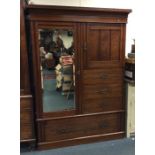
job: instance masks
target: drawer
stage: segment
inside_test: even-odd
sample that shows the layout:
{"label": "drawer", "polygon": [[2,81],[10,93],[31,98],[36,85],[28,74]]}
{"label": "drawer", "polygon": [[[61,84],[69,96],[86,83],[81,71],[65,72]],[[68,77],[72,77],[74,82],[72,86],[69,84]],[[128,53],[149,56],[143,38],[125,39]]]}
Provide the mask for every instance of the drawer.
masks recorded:
{"label": "drawer", "polygon": [[25,124],[30,123],[31,123],[33,118],[32,117],[32,111],[30,110],[24,110],[26,111],[21,111],[20,114],[20,123],[27,123]]}
{"label": "drawer", "polygon": [[82,107],[83,113],[101,112],[109,111],[120,110],[124,109],[122,98],[123,97],[113,97],[113,98],[93,99],[84,100],[82,104]]}
{"label": "drawer", "polygon": [[49,141],[56,141],[74,138],[79,137],[89,136],[102,134],[119,132],[124,130],[122,127],[123,122],[122,121],[122,114],[120,113],[116,113],[112,114],[103,114],[93,115],[79,116],[67,118],[58,119],[52,120],[47,120],[47,121],[43,123],[44,127],[44,141],[48,142]]}
{"label": "drawer", "polygon": [[32,107],[33,102],[32,104],[33,101],[32,100],[32,96],[30,96],[24,97],[26,96],[20,98],[20,109],[22,110],[27,109],[31,109]]}
{"label": "drawer", "polygon": [[32,139],[33,137],[33,136],[32,129],[33,131],[32,123],[33,119],[32,114],[32,96],[30,95],[26,96],[21,96],[20,101],[20,139],[23,140]]}
{"label": "drawer", "polygon": [[21,122],[20,127],[20,138],[21,140],[28,139],[32,139],[33,134],[32,133],[32,125],[30,124],[22,124]]}
{"label": "drawer", "polygon": [[83,100],[90,99],[95,99],[99,98],[104,99],[106,97],[121,97],[123,92],[123,88],[122,83],[121,81],[117,81],[117,83],[113,84],[108,84],[88,85],[83,86]]}
{"label": "drawer", "polygon": [[104,84],[104,83],[108,84],[117,83],[117,81],[122,81],[123,79],[123,75],[122,68],[109,69],[108,67],[108,69],[100,70],[84,70],[82,76],[82,80],[84,85],[99,84]]}

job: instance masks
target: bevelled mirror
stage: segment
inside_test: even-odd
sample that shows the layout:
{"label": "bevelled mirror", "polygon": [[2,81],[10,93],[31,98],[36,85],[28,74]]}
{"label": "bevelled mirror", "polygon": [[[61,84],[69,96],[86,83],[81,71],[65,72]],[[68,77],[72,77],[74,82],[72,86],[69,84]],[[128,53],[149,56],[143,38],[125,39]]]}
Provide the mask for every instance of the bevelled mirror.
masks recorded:
{"label": "bevelled mirror", "polygon": [[39,29],[38,32],[39,36],[38,37],[39,41],[40,59],[41,82],[42,92],[42,97],[43,111],[44,113],[49,112],[57,112],[69,110],[74,110],[75,108],[75,66],[74,57],[75,53],[74,46],[74,42],[73,31],[65,29]]}

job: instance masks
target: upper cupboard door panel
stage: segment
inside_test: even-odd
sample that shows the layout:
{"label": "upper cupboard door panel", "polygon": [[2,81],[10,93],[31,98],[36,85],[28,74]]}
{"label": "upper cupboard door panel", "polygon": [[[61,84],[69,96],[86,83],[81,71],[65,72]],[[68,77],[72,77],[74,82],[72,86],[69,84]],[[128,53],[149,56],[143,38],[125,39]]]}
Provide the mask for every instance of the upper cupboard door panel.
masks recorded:
{"label": "upper cupboard door panel", "polygon": [[87,27],[87,36],[86,34],[87,40],[87,51],[86,58],[83,60],[86,60],[86,67],[91,68],[100,68],[106,65],[113,66],[120,66],[122,62],[122,60],[121,62],[123,56],[122,53],[122,30],[121,25],[115,24],[88,24]]}

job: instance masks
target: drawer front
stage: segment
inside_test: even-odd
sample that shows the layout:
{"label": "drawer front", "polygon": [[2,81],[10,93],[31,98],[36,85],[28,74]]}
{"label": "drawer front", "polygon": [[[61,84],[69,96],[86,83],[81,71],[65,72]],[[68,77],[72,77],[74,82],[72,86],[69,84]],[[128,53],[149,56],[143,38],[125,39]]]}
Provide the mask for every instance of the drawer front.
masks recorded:
{"label": "drawer front", "polygon": [[21,123],[20,126],[20,138],[21,140],[28,139],[32,139],[33,135],[32,132],[32,124],[25,124]]}
{"label": "drawer front", "polygon": [[21,97],[20,100],[20,119],[21,123],[27,124],[31,124],[33,119],[32,106],[32,96],[23,96],[25,97]]}
{"label": "drawer front", "polygon": [[26,109],[31,109],[32,107],[33,102],[32,104],[33,100],[32,102],[32,96],[27,96],[29,97],[21,97],[20,100],[20,108],[21,110]]}
{"label": "drawer front", "polygon": [[108,84],[88,85],[83,86],[83,101],[87,99],[96,99],[100,98],[102,99],[106,97],[121,97],[122,95],[123,90],[122,83],[121,81],[117,81],[117,83],[113,84]]}
{"label": "drawer front", "polygon": [[30,123],[31,123],[33,118],[32,117],[32,111],[31,110],[27,110],[23,111],[23,109],[20,113],[20,119],[21,123],[27,123],[25,124]]}
{"label": "drawer front", "polygon": [[22,96],[20,99],[20,138],[21,140],[25,140],[32,139],[34,137],[33,134],[33,120],[32,105],[33,101],[32,100],[32,96],[30,95],[26,96]]}
{"label": "drawer front", "polygon": [[116,114],[102,114],[86,116],[82,116],[70,118],[59,119],[53,120],[49,120],[45,122],[44,127],[45,136],[44,139],[46,141],[56,141],[74,138],[101,134],[112,133],[116,132],[123,131],[121,119],[122,114],[118,113],[114,113]]}
{"label": "drawer front", "polygon": [[84,100],[84,103],[82,105],[82,109],[83,113],[99,112],[111,111],[118,110],[122,110],[124,109],[124,105],[122,99],[122,97],[114,97],[112,98],[108,97],[110,98],[96,99],[92,99]]}
{"label": "drawer front", "polygon": [[99,70],[84,70],[82,76],[83,84],[86,85],[103,84],[107,83],[105,84],[111,84],[119,82],[117,81],[122,81],[123,75],[122,69],[120,68],[115,68],[111,69],[107,68],[109,69]]}

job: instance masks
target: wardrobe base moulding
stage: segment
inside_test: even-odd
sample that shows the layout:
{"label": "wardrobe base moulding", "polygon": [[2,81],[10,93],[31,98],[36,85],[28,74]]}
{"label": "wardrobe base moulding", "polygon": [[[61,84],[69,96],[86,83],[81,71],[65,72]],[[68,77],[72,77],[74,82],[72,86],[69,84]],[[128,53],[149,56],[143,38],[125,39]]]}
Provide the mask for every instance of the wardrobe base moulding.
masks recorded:
{"label": "wardrobe base moulding", "polygon": [[71,139],[64,140],[51,142],[39,142],[37,147],[39,151],[40,150],[55,148],[64,147],[68,146],[72,146],[77,145],[90,143],[95,142],[105,141],[109,140],[120,139],[125,137],[125,132],[123,131],[121,132],[111,133],[107,134],[93,135],[84,137],[80,137]]}

